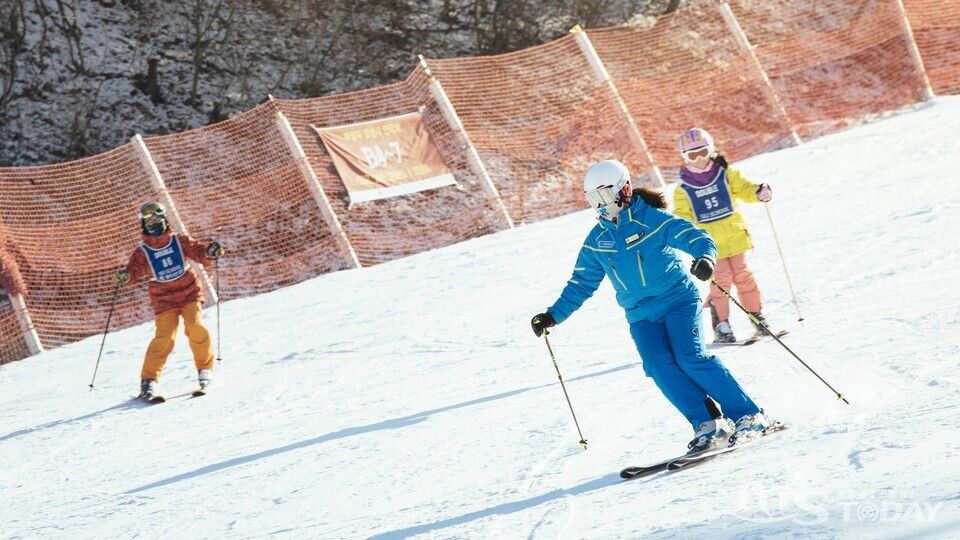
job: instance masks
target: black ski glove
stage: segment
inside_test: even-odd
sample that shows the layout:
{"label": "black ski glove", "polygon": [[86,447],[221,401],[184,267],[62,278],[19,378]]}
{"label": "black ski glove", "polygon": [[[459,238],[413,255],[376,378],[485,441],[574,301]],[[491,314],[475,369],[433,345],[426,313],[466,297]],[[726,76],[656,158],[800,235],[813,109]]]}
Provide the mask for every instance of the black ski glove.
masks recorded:
{"label": "black ski glove", "polygon": [[211,260],[215,260],[223,256],[225,252],[225,246],[218,241],[214,241],[207,246],[205,250],[205,254],[207,258]]}
{"label": "black ski glove", "polygon": [[119,269],[113,274],[112,279],[118,286],[127,283],[130,279],[128,272],[124,269]]}
{"label": "black ski glove", "polygon": [[707,281],[713,275],[714,267],[714,262],[710,259],[706,257],[700,257],[693,261],[690,271],[692,275],[702,281]]}
{"label": "black ski glove", "polygon": [[556,323],[550,311],[535,315],[531,320],[531,324],[533,331],[537,337],[541,337],[541,336],[547,328],[555,326]]}

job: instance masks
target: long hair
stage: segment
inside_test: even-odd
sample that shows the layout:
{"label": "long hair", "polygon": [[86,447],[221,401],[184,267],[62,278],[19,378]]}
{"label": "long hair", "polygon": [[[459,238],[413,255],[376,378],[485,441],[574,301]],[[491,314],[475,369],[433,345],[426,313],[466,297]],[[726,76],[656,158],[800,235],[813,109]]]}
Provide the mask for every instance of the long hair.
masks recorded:
{"label": "long hair", "polygon": [[668,205],[664,195],[659,191],[646,187],[641,187],[633,189],[632,197],[641,197],[645,203],[653,207],[661,209],[666,209]]}
{"label": "long hair", "polygon": [[719,164],[722,169],[728,169],[729,165],[724,153],[722,151],[718,150],[713,158],[713,160]]}

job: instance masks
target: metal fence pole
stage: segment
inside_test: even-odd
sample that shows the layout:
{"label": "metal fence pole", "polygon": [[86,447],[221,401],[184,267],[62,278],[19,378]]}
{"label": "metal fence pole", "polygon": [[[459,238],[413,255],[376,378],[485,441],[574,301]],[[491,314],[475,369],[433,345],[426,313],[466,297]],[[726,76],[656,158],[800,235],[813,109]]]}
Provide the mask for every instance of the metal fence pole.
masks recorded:
{"label": "metal fence pole", "polygon": [[577,24],[570,31],[592,68],[596,77],[600,84],[607,87],[613,97],[614,106],[619,116],[626,122],[628,127],[627,131],[631,141],[638,150],[646,156],[652,167],[652,172],[660,187],[665,187],[665,181],[661,171],[655,163],[652,155],[634,120],[630,114],[616,87],[610,78],[609,74],[584,30]]}
{"label": "metal fence pole", "polygon": [[[136,134],[131,140],[139,151],[142,164],[146,169],[153,185],[160,195],[162,202],[167,207],[167,218],[174,227],[185,234],[189,235],[189,231],[182,219],[160,173],[158,168],[140,134]],[[212,301],[218,302],[218,296],[208,274],[201,264],[198,264],[200,277],[206,293]]]}
{"label": "metal fence pole", "polygon": [[763,82],[766,95],[780,115],[790,132],[791,140],[795,146],[803,143],[797,132],[793,123],[779,98],[779,96],[755,53],[755,47],[750,42],[727,2],[719,2],[717,6],[727,26],[743,50],[749,55],[753,69]]}
{"label": "metal fence pole", "polygon": [[498,190],[492,180],[476,149],[465,130],[461,121],[441,84],[432,74],[423,55],[418,55],[420,63],[427,76],[429,90],[444,117],[451,128],[460,140],[462,147],[466,152],[468,164],[473,172],[481,179],[481,185],[488,197],[495,200],[503,222],[506,228],[513,228],[514,224],[503,202]]}
{"label": "metal fence pole", "polygon": [[282,111],[276,110],[275,115],[280,133],[297,162],[298,167],[328,226],[333,231],[335,241],[346,259],[348,259],[354,268],[362,267],[358,257],[316,175],[296,135]]}

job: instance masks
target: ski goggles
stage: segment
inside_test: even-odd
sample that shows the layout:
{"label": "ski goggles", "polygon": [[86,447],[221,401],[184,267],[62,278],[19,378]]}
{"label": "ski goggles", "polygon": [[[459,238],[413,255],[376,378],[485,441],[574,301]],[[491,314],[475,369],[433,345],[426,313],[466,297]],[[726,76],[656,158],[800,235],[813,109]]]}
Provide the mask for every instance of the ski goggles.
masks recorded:
{"label": "ski goggles", "polygon": [[152,202],[141,206],[139,213],[140,215],[140,219],[146,220],[154,216],[166,217],[165,207],[161,204],[156,202]]}
{"label": "ski goggles", "polygon": [[702,147],[694,149],[681,152],[685,159],[689,162],[695,161],[700,158],[709,156],[710,152],[710,147]]}
{"label": "ski goggles", "polygon": [[595,190],[585,193],[587,199],[593,209],[598,209],[615,203],[619,194],[618,192],[614,191],[613,186],[603,186]]}

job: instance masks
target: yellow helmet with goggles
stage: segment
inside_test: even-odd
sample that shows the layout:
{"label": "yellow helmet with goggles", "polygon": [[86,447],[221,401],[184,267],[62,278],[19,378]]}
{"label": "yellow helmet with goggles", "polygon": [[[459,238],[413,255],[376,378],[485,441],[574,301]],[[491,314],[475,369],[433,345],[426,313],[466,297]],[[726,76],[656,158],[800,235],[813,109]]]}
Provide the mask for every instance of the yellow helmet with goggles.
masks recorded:
{"label": "yellow helmet with goggles", "polygon": [[166,231],[169,227],[166,217],[166,210],[163,204],[156,202],[148,202],[140,206],[138,217],[144,234],[158,236]]}

